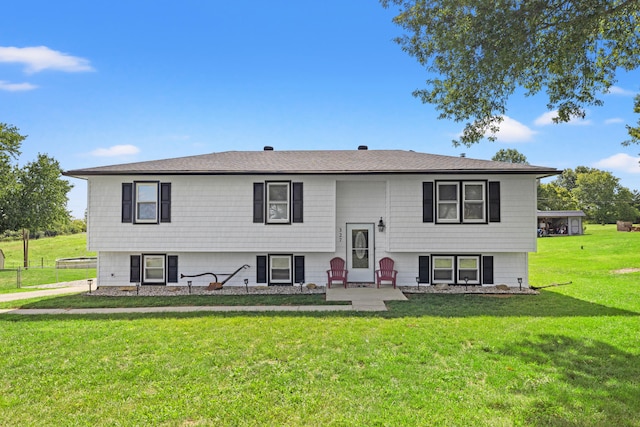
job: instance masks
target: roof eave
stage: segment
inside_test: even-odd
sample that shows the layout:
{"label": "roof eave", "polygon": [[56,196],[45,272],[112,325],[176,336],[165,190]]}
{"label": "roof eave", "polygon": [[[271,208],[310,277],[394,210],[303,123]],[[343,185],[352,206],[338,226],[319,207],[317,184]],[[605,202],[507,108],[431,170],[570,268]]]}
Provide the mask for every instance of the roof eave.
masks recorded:
{"label": "roof eave", "polygon": [[390,174],[403,175],[463,174],[467,175],[474,174],[528,175],[536,175],[537,178],[545,178],[563,173],[557,170],[507,170],[503,169],[497,170],[478,169],[468,170],[431,169],[429,170],[361,170],[357,171],[351,170],[319,170],[315,171],[303,170],[262,170],[228,171],[166,170],[145,171],[135,170],[102,171],[90,170],[74,170],[63,172],[63,175],[82,179],[86,179],[91,176],[114,176],[137,175],[392,175]]}

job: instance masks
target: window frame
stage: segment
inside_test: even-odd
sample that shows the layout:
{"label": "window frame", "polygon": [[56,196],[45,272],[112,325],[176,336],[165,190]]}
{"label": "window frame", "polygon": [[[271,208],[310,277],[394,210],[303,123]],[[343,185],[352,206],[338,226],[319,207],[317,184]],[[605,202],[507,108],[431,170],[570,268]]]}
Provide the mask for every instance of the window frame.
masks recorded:
{"label": "window frame", "polygon": [[[462,214],[461,223],[478,223],[482,224],[487,222],[487,201],[488,197],[487,190],[487,181],[461,181],[461,208]],[[466,187],[471,185],[475,186],[479,185],[481,188],[482,199],[480,201],[474,200],[467,200],[467,194]],[[467,218],[467,204],[481,205],[481,211],[482,213],[481,218]]]}
{"label": "window frame", "polygon": [[[293,261],[293,255],[289,254],[269,254],[268,257],[268,269],[267,267],[268,281],[269,285],[292,285],[294,276]],[[288,266],[288,278],[284,279],[274,279],[273,275],[274,269],[274,259],[283,259],[287,260]]]}
{"label": "window frame", "polygon": [[[434,200],[435,222],[438,224],[488,224],[488,215],[489,197],[488,190],[489,186],[487,180],[441,180],[435,182]],[[466,186],[481,185],[482,200],[472,200],[466,198]],[[456,200],[441,200],[441,187],[454,185],[456,188]],[[468,204],[481,205],[481,218],[469,218],[465,208]],[[441,206],[446,205],[455,205],[455,218],[441,218]]]}
{"label": "window frame", "polygon": [[[436,207],[436,223],[460,223],[460,181],[436,181],[436,199],[435,203]],[[441,192],[441,187],[447,186],[451,186],[451,185],[455,186],[455,190],[456,198],[455,202],[448,200],[440,200]],[[441,218],[440,214],[441,210],[441,206],[442,204],[450,205],[455,204],[455,218],[450,219],[448,218]]]}
{"label": "window frame", "polygon": [[[456,266],[456,273],[457,283],[460,284],[478,285],[481,284],[481,257],[478,255],[458,255],[455,260]],[[464,277],[461,273],[466,270],[473,270],[469,268],[462,268],[461,265],[464,259],[472,259],[476,261],[476,265],[475,270],[476,279],[473,280],[469,279],[468,282],[464,282]]]}
{"label": "window frame", "polygon": [[[484,267],[483,261],[484,257],[478,254],[432,254],[430,258],[430,268],[429,272],[431,276],[431,285],[441,284],[456,285],[480,285],[483,283]],[[451,268],[437,268],[437,259],[447,259],[451,261]],[[452,280],[437,279],[437,271],[443,272],[447,270],[451,272]],[[475,279],[469,279],[465,284],[464,277],[465,270],[473,270],[475,273]],[[464,260],[473,259],[475,262],[475,268],[471,269],[463,266]]]}
{"label": "window frame", "polygon": [[[452,255],[432,255],[431,262],[431,279],[433,284],[456,284],[456,256]],[[449,269],[451,273],[451,280],[445,280],[437,278],[436,271],[444,271]],[[451,267],[446,269],[436,266],[438,259],[447,259],[451,261]]]}
{"label": "window frame", "polygon": [[[160,195],[159,194],[160,185],[159,181],[134,181],[133,219],[135,224],[158,224],[159,208]],[[155,207],[155,214],[154,218],[139,218],[139,207],[141,203],[154,203]],[[155,186],[155,202],[140,201],[140,193],[139,188],[145,186]]]}
{"label": "window frame", "polygon": [[[141,279],[143,284],[166,284],[167,264],[166,255],[162,254],[142,254],[141,265]],[[161,270],[162,274],[162,278],[149,278],[147,270],[151,268],[157,270]],[[147,261],[152,259],[160,259],[162,263],[161,267],[147,267]]]}
{"label": "window frame", "polygon": [[[292,210],[292,198],[291,191],[292,185],[291,181],[265,181],[265,224],[291,224]],[[272,202],[270,196],[270,188],[273,186],[286,186],[286,202],[278,201]],[[272,204],[281,205],[286,205],[286,218],[271,218],[270,209]]]}

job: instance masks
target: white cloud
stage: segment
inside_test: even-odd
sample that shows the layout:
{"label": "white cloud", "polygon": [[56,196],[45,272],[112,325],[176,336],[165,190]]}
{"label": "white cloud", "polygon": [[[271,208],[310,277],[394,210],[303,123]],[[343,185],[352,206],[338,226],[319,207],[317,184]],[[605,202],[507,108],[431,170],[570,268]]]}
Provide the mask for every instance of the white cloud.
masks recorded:
{"label": "white cloud", "polygon": [[611,119],[607,119],[603,122],[606,124],[611,124],[624,123],[624,119],[620,118],[609,118]]}
{"label": "white cloud", "polygon": [[537,126],[543,126],[553,124],[553,118],[557,117],[557,111],[550,111],[542,114],[542,115],[535,119],[534,124]]}
{"label": "white cloud", "polygon": [[98,157],[112,157],[121,156],[132,155],[136,154],[140,152],[139,148],[133,145],[117,145],[107,148],[99,148],[91,152],[90,155]]}
{"label": "white cloud", "polygon": [[499,131],[494,136],[501,142],[524,142],[531,141],[536,132],[525,125],[507,116],[502,116],[503,120],[499,125]]}
{"label": "white cloud", "polygon": [[608,91],[608,94],[623,96],[634,96],[635,92],[628,90],[622,88],[618,86],[611,86]]}
{"label": "white cloud", "polygon": [[640,173],[640,157],[633,157],[627,154],[623,153],[619,153],[614,155],[607,158],[601,160],[595,163],[595,167],[600,168],[625,172],[630,173]]}
{"label": "white cloud", "polygon": [[0,90],[5,91],[15,92],[22,91],[27,91],[32,90],[37,88],[37,86],[30,83],[11,83],[6,81],[0,80]]}
{"label": "white cloud", "polygon": [[[535,119],[534,124],[537,126],[544,126],[554,124],[553,119],[558,116],[557,109],[553,111],[549,111],[542,114],[542,115]],[[586,120],[577,118],[573,118],[566,124],[581,126],[591,125],[593,123],[589,120]]]}
{"label": "white cloud", "polygon": [[16,63],[23,64],[26,72],[30,74],[39,72],[45,70],[54,70],[68,72],[81,72],[94,71],[94,69],[90,64],[89,60],[83,58],[70,55],[58,51],[52,50],[45,46],[19,48],[17,47],[0,47],[0,62],[9,63]]}

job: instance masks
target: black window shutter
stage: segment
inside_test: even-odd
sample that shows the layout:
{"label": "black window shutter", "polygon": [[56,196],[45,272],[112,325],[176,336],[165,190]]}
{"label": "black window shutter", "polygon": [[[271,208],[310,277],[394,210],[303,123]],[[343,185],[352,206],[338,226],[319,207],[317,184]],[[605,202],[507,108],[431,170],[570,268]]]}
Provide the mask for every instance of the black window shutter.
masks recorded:
{"label": "black window shutter", "polygon": [[428,223],[433,222],[433,204],[434,206],[433,199],[433,182],[423,182],[423,222]]}
{"label": "black window shutter", "polygon": [[482,256],[482,284],[494,284],[494,261],[493,256]]}
{"label": "black window shutter", "polygon": [[430,256],[419,256],[419,283],[430,283]]}
{"label": "black window shutter", "polygon": [[500,182],[489,182],[489,222],[501,222],[500,203]]}
{"label": "black window shutter", "polygon": [[141,255],[130,255],[130,282],[132,283],[141,281]]}
{"label": "black window shutter", "polygon": [[160,222],[171,222],[171,183],[160,183]]}
{"label": "black window shutter", "polygon": [[122,206],[121,218],[121,222],[126,223],[132,223],[133,205],[133,183],[122,183],[122,201],[121,208]]}
{"label": "black window shutter", "polygon": [[264,183],[253,183],[253,223],[264,223]]}
{"label": "black window shutter", "polygon": [[305,256],[294,256],[294,283],[305,283]]}
{"label": "black window shutter", "polygon": [[256,283],[267,283],[267,256],[257,256],[256,263]]}
{"label": "black window shutter", "polygon": [[299,182],[292,184],[293,188],[293,223],[303,223],[303,183]]}
{"label": "black window shutter", "polygon": [[169,255],[167,258],[167,264],[168,268],[167,281],[171,283],[178,283],[178,256],[174,255]]}

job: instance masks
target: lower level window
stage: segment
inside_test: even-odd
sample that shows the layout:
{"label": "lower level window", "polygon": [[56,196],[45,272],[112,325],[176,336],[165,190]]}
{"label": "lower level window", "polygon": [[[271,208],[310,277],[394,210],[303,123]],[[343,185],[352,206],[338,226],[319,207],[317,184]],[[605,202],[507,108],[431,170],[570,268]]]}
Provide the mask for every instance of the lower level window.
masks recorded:
{"label": "lower level window", "polygon": [[478,256],[458,256],[457,268],[458,272],[457,275],[458,279],[458,283],[463,284],[473,284],[475,285],[480,283],[480,278],[479,269],[480,261]]}
{"label": "lower level window", "polygon": [[292,257],[289,255],[269,255],[269,284],[292,284]]}
{"label": "lower level window", "polygon": [[143,260],[143,283],[164,283],[165,279],[165,255],[144,255]]}
{"label": "lower level window", "polygon": [[439,283],[450,284],[454,283],[454,256],[433,256],[433,283]]}
{"label": "lower level window", "polygon": [[432,271],[433,283],[438,284],[464,284],[475,285],[480,284],[480,256],[448,256],[433,256],[433,266]]}

